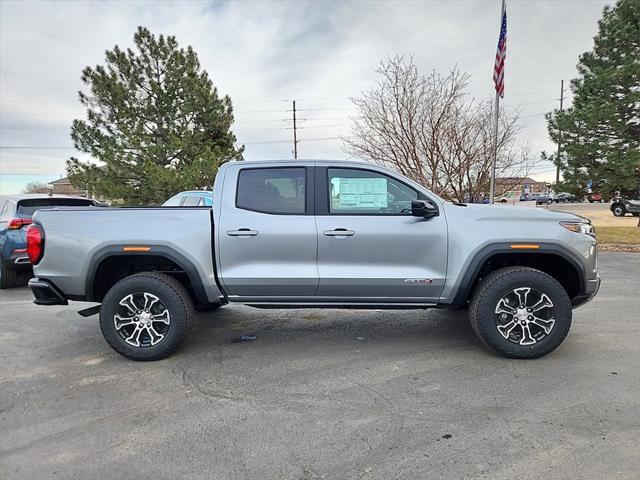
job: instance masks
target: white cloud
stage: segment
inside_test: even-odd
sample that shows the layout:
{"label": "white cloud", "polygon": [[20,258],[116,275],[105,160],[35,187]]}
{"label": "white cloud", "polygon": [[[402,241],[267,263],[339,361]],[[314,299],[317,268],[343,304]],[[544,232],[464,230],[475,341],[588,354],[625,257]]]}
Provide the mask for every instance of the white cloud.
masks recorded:
{"label": "white cloud", "polygon": [[[412,54],[421,71],[445,71],[455,64],[472,75],[471,94],[480,97],[492,97],[491,76],[499,23],[499,0],[399,2],[355,1],[341,2],[240,1],[230,2],[92,2],[0,1],[0,145],[9,146],[70,147],[68,124],[76,116],[83,114],[77,99],[82,67],[104,63],[104,51],[116,44],[129,47],[137,25],[147,26],[155,33],[175,34],[181,45],[192,45],[221,93],[231,95],[237,114],[234,129],[240,143],[247,143],[246,156],[250,159],[291,157],[291,143],[260,143],[291,140],[289,103],[282,100],[298,99],[300,126],[300,156],[310,158],[346,158],[340,140],[312,141],[308,139],[349,135],[350,104],[347,98],[375,85],[374,69],[380,59],[394,53]],[[590,48],[605,1],[571,1],[567,0],[511,1],[508,6],[509,24],[505,106],[520,106],[528,124],[521,137],[536,151],[554,149],[548,139],[542,113],[557,106],[560,79],[574,78],[578,54]],[[58,149],[0,149],[0,174],[51,174],[55,179],[64,171],[64,161],[74,151]],[[538,176],[549,179],[554,175],[548,172]],[[552,171],[548,165],[537,171]]]}

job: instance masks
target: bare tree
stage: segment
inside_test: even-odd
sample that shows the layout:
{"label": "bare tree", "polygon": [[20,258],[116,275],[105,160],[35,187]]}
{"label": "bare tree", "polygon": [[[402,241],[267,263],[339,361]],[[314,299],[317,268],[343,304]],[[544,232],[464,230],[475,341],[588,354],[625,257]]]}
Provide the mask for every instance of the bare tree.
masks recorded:
{"label": "bare tree", "polygon": [[[381,62],[376,72],[379,76],[377,87],[352,100],[359,112],[353,119],[353,135],[345,141],[347,150],[354,155],[394,169],[422,184],[443,197],[461,201],[479,198],[488,188],[494,152],[493,127],[494,109],[493,102],[479,102],[465,94],[470,76],[454,68],[445,77],[433,71],[428,77],[420,74],[412,59],[407,60],[402,56],[396,56]],[[515,148],[515,137],[521,127],[518,113],[500,111],[499,122],[497,173],[501,175],[523,175],[532,164],[526,150]]]}
{"label": "bare tree", "polygon": [[47,194],[50,193],[50,188],[46,183],[40,182],[30,182],[25,185],[25,187],[22,192],[26,194],[33,193],[43,193]]}

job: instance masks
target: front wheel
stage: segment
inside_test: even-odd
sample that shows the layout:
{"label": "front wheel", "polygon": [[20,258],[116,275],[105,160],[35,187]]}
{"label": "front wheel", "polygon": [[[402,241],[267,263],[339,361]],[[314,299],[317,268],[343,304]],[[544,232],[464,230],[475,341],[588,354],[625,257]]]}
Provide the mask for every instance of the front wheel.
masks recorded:
{"label": "front wheel", "polygon": [[552,352],[563,342],[569,331],[572,319],[571,303],[567,293],[561,284],[548,274],[529,267],[507,267],[491,273],[479,285],[472,299],[469,312],[471,324],[475,333],[487,347],[503,356],[511,358],[537,358]]}
{"label": "front wheel", "polygon": [[625,206],[621,204],[614,204],[611,209],[613,214],[617,217],[621,217],[625,216],[626,212]]}
{"label": "front wheel", "polygon": [[106,294],[100,309],[100,326],[105,340],[118,353],[133,360],[144,361],[158,360],[169,356],[175,352],[187,337],[192,325],[193,311],[193,304],[185,288],[176,280],[168,275],[152,272],[145,272],[132,275],[117,282]]}

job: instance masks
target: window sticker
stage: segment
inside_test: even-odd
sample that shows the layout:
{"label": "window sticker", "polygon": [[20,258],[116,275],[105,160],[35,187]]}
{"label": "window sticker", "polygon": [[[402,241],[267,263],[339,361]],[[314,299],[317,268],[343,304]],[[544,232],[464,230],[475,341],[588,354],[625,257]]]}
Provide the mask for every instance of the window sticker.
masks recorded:
{"label": "window sticker", "polygon": [[[333,195],[338,200],[337,205],[337,209],[379,209],[388,207],[387,186],[387,178],[333,178],[332,183],[334,188]],[[338,180],[337,185],[335,180]]]}

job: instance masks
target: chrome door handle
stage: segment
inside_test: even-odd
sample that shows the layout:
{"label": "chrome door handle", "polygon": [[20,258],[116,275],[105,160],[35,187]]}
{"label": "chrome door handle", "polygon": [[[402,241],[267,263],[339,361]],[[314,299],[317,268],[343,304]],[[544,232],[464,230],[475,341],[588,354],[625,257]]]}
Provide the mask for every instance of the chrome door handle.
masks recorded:
{"label": "chrome door handle", "polygon": [[337,228],[333,230],[326,230],[322,233],[326,236],[351,236],[355,235],[355,231],[351,230],[348,230],[344,228]]}
{"label": "chrome door handle", "polygon": [[231,230],[227,231],[227,235],[230,236],[256,236],[258,235],[258,231],[249,229],[250,228],[240,228],[242,229],[235,230]]}

